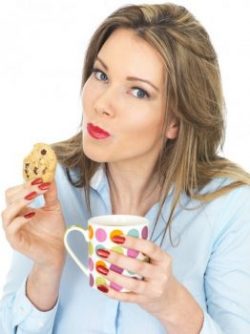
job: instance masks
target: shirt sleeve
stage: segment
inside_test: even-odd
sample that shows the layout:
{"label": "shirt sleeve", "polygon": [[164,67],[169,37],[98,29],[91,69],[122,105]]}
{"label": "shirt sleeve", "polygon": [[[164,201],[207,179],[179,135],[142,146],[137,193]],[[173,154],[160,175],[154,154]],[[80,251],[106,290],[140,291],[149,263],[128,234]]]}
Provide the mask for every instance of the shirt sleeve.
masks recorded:
{"label": "shirt sleeve", "polygon": [[204,313],[204,320],[202,328],[200,332],[200,334],[224,334],[224,333],[218,325],[210,316],[208,313]]}
{"label": "shirt sleeve", "polygon": [[[51,334],[52,332],[56,313],[58,306],[58,300],[53,309],[47,312],[42,312],[35,307],[26,296],[26,282],[33,265],[32,261],[18,252],[14,251],[11,265],[6,279],[6,283],[3,290],[3,295],[0,304],[0,333],[7,334]],[[41,201],[37,200],[32,206],[37,207],[41,205]]]}
{"label": "shirt sleeve", "polygon": [[250,187],[245,186],[233,192],[225,208],[221,208],[221,215],[217,217],[220,224],[219,231],[216,236],[211,255],[205,275],[204,285],[207,299],[207,313],[204,314],[204,323],[200,334],[229,334],[233,333],[250,334],[250,205]]}
{"label": "shirt sleeve", "polygon": [[[0,305],[0,329],[2,325],[1,333],[8,334],[32,334],[30,333],[51,334],[58,305],[58,301],[53,309],[47,312],[42,312],[35,307],[26,296],[26,280],[29,272],[26,271],[29,264],[24,262],[24,257],[18,254],[14,254],[11,269],[8,276],[6,284],[3,291],[4,293]],[[21,270],[16,271],[15,263],[19,262],[19,266],[24,268]],[[25,272],[27,276],[23,279]],[[20,284],[20,279],[22,280]]]}

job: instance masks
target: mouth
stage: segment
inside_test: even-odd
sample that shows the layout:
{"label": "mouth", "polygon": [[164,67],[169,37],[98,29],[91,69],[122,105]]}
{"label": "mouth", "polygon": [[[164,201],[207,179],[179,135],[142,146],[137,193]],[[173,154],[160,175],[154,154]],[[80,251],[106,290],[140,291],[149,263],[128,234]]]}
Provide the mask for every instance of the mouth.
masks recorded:
{"label": "mouth", "polygon": [[90,136],[94,138],[99,140],[101,139],[105,139],[111,136],[111,134],[99,127],[92,124],[93,123],[88,123],[87,126],[87,130]]}

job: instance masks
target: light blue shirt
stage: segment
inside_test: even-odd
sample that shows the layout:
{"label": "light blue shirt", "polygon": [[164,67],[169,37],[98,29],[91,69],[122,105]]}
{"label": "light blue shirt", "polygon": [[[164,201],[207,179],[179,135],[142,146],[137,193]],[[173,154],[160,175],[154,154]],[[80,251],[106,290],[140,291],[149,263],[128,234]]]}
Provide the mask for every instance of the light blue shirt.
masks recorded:
{"label": "light blue shirt", "polygon": [[[204,313],[204,322],[201,334],[250,334],[250,187],[243,186],[206,204],[200,204],[183,195],[173,219],[172,236],[175,247],[171,246],[167,233],[162,248],[171,255],[173,262],[173,271],[175,276],[190,292],[203,309]],[[52,310],[47,312],[42,312],[35,308],[25,295],[25,283],[32,266],[31,260],[14,251],[11,267],[4,288],[4,293],[0,306],[0,333],[11,334],[51,334],[140,334],[162,334],[166,332],[161,323],[154,317],[135,304],[125,303],[114,300],[102,293],[89,287],[88,280],[68,255],[61,281],[58,302]],[[71,186],[67,179],[63,168],[58,166],[56,176],[59,197],[64,213],[66,225],[79,224],[86,228],[89,215],[86,207],[84,190]],[[104,170],[100,168],[91,180],[91,200],[93,215],[109,214],[112,212],[108,184]],[[87,264],[87,246],[81,235],[72,233],[70,241],[75,251],[85,264]],[[230,181],[218,177],[208,184],[203,191],[205,192],[217,189]],[[165,225],[164,220],[159,220],[152,239],[155,243],[159,244]],[[150,231],[160,205],[156,204],[148,212],[146,216],[151,222]],[[168,216],[172,197],[169,193],[164,206],[164,215]],[[35,201],[35,205],[42,205],[41,197]]]}

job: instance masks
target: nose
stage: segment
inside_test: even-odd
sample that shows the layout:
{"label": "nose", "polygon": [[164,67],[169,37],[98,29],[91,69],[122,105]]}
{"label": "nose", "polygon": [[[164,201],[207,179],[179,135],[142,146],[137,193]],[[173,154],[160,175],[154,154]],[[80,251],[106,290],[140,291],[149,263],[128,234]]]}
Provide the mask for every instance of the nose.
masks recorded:
{"label": "nose", "polygon": [[95,112],[99,114],[100,116],[113,117],[114,115],[114,92],[110,91],[112,90],[108,88],[106,88],[105,92],[101,92],[103,93],[97,98],[95,102],[94,107]]}

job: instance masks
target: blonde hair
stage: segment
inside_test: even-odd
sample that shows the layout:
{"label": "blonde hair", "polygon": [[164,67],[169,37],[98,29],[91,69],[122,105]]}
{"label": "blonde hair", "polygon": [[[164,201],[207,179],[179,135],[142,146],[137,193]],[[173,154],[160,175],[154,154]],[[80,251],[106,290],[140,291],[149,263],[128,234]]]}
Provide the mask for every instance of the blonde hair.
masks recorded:
{"label": "blonde hair", "polygon": [[[93,64],[98,53],[102,46],[115,29],[122,28],[132,29],[136,35],[143,39],[153,47],[161,55],[166,71],[166,107],[165,128],[168,124],[168,116],[170,112],[177,119],[179,127],[178,137],[174,140],[168,140],[163,146],[155,170],[158,174],[162,187],[158,220],[165,200],[172,186],[174,185],[174,195],[172,205],[172,209],[166,222],[166,230],[170,225],[174,211],[183,192],[192,198],[197,198],[202,201],[210,201],[235,188],[245,184],[250,184],[250,178],[249,174],[232,162],[219,156],[218,150],[223,147],[225,127],[224,113],[225,107],[221,84],[220,72],[216,53],[212,45],[208,34],[202,26],[185,7],[169,3],[164,4],[140,5],[131,5],[120,8],[107,17],[95,32],[90,42],[86,53],[82,77],[81,91],[92,71]],[[100,164],[86,157],[82,148],[82,136],[81,131],[68,140],[53,145],[59,160],[66,168],[71,183],[78,187],[84,187],[89,202],[89,188],[90,180]],[[232,181],[227,185],[210,193],[200,195],[200,190],[215,177],[226,177]],[[79,170],[79,180],[72,180],[69,170]]]}

